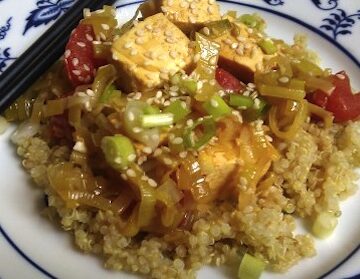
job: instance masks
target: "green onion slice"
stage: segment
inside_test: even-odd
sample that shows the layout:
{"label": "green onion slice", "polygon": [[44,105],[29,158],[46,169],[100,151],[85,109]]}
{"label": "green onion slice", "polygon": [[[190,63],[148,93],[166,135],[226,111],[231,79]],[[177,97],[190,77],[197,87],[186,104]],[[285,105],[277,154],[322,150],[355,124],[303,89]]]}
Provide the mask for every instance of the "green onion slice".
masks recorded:
{"label": "green onion slice", "polygon": [[164,126],[168,126],[174,123],[174,115],[171,113],[159,113],[157,114],[145,114],[141,116],[141,124],[143,128],[148,128]]}
{"label": "green onion slice", "polygon": [[175,100],[177,101],[171,103],[168,107],[165,108],[163,112],[173,114],[173,119],[175,123],[185,118],[191,111],[188,107],[186,103],[182,101],[179,100]]}
{"label": "green onion slice", "polygon": [[203,107],[207,113],[213,117],[215,119],[217,119],[227,115],[230,115],[232,110],[220,96],[216,95],[210,98],[210,99],[203,104]]}
{"label": "green onion slice", "polygon": [[[184,142],[186,147],[189,148],[196,149],[196,150],[200,148],[207,143],[215,136],[216,132],[216,126],[215,122],[212,117],[205,117],[197,120],[192,127],[187,128],[185,131]],[[202,128],[201,135],[199,135],[201,131],[197,131],[197,127]]]}
{"label": "green onion slice", "polygon": [[254,257],[247,253],[246,252],[241,261],[238,272],[238,278],[241,279],[256,279],[260,278],[261,275],[265,268],[266,264],[262,261]]}
{"label": "green onion slice", "polygon": [[112,136],[107,136],[102,139],[101,144],[101,148],[105,156],[106,161],[110,165],[115,169],[120,170],[124,169],[128,166],[130,162],[136,158],[136,154],[132,143],[130,139],[122,135],[116,135]]}
{"label": "green onion slice", "polygon": [[254,103],[254,101],[251,97],[242,95],[234,94],[230,94],[229,99],[229,104],[234,107],[245,108],[247,109],[253,107]]}

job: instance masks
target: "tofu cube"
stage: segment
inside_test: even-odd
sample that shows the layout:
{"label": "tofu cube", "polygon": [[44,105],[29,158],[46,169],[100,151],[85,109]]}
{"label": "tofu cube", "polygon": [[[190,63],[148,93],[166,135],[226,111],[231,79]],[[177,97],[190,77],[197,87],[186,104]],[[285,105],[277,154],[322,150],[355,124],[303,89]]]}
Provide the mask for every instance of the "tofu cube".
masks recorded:
{"label": "tofu cube", "polygon": [[163,14],[159,13],[145,19],[115,41],[112,47],[113,59],[118,62],[118,69],[121,80],[121,86],[123,90],[127,92],[140,91],[149,91],[162,85],[172,75],[182,69],[187,69],[192,62],[193,53],[189,46],[190,41],[182,31],[166,18]]}
{"label": "tofu cube", "polygon": [[241,23],[236,23],[238,32],[236,35],[230,31],[213,40],[221,45],[221,49],[220,53],[219,62],[220,67],[224,68],[237,76],[241,80],[245,82],[252,82],[255,70],[263,70],[263,62],[264,58],[271,57],[263,53],[262,49],[258,45],[258,41],[262,39],[253,33],[256,32],[245,25]]}
{"label": "tofu cube", "polygon": [[155,12],[163,12],[168,19],[181,29],[184,33],[188,34],[193,30],[197,30],[205,25],[204,24],[210,21],[215,21],[221,19],[220,8],[215,0],[194,0],[190,1],[186,0],[150,0],[145,3],[141,11],[144,17],[148,16]]}

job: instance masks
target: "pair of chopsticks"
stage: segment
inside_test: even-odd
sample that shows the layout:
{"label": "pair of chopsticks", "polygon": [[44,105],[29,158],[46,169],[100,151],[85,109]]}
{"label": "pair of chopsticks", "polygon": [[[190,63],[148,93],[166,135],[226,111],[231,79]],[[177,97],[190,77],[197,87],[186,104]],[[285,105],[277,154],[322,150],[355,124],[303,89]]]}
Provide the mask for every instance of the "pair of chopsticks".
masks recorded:
{"label": "pair of chopsticks", "polygon": [[6,108],[12,104],[22,93],[54,63],[55,63],[64,52],[65,47],[71,32],[77,25],[83,16],[83,8],[89,8],[94,11],[101,8],[105,5],[112,5],[116,0],[77,0],[75,4],[56,22],[28,49],[0,76],[0,114],[4,112]]}

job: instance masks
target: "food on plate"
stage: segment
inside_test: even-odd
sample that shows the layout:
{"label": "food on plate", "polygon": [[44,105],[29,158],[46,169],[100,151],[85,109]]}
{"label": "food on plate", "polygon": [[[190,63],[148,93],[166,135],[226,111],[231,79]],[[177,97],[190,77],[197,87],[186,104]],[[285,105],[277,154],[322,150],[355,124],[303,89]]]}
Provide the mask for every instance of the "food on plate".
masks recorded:
{"label": "food on plate", "polygon": [[[206,264],[238,266],[238,278],[258,278],[264,269],[285,272],[302,259],[315,256],[314,237],[325,238],[334,232],[341,214],[339,203],[357,191],[355,168],[360,165],[359,95],[352,89],[349,77],[345,71],[335,73],[320,66],[316,54],[307,49],[305,36],[297,35],[292,44],[267,36],[265,21],[257,14],[239,15],[232,10],[221,16],[216,1],[164,1],[145,1],[132,19],[120,27],[117,22],[114,9],[107,6],[96,12],[84,11],[84,18],[71,35],[63,57],[3,114],[7,120],[22,122],[12,137],[23,165],[46,195],[47,205],[45,211],[49,217],[74,236],[76,245],[83,251],[96,254],[103,258],[106,268],[135,272],[151,278],[195,278],[197,270]],[[296,234],[296,217],[310,224],[307,234]]]}

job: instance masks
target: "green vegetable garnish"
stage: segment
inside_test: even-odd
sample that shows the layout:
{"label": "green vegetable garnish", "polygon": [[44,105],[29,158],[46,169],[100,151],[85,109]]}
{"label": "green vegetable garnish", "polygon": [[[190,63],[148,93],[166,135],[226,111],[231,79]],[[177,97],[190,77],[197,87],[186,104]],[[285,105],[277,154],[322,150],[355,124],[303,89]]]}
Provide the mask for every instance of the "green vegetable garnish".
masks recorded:
{"label": "green vegetable garnish", "polygon": [[262,261],[254,257],[247,253],[246,252],[241,261],[238,272],[238,278],[241,279],[259,279],[266,266],[266,264]]}
{"label": "green vegetable garnish", "polygon": [[277,48],[273,41],[270,39],[262,39],[258,44],[263,51],[264,53],[269,55],[273,54],[277,52]]}
{"label": "green vegetable garnish", "polygon": [[238,20],[246,25],[251,28],[256,29],[261,32],[262,31],[265,29],[266,25],[265,21],[258,15],[256,14],[245,14],[241,16],[240,17]]}
{"label": "green vegetable garnish", "polygon": [[254,101],[251,97],[242,95],[234,94],[230,94],[229,100],[229,104],[234,107],[242,108],[246,108],[247,109],[253,107],[254,103]]}
{"label": "green vegetable garnish", "polygon": [[333,214],[329,212],[321,212],[316,218],[314,222],[312,227],[312,231],[314,235],[320,238],[325,238],[331,235],[336,227],[338,223],[337,217]]}
{"label": "green vegetable garnish", "polygon": [[169,106],[164,109],[164,113],[169,113],[173,114],[173,119],[175,123],[185,118],[191,111],[188,107],[185,102],[179,100],[175,100],[177,101],[171,103]]}
{"label": "green vegetable garnish", "polygon": [[116,135],[112,136],[107,136],[102,139],[101,144],[101,148],[105,156],[106,162],[114,168],[114,169],[121,170],[126,168],[132,160],[136,158],[135,150],[132,143],[130,139],[124,136],[120,135]]}
{"label": "green vegetable garnish", "polygon": [[215,119],[231,114],[231,109],[221,97],[217,95],[215,95],[203,104],[203,107],[207,113],[213,117]]}
{"label": "green vegetable garnish", "polygon": [[174,115],[171,113],[160,113],[156,114],[145,114],[141,116],[141,123],[142,127],[147,128],[157,127],[164,126],[168,126],[174,123]]}
{"label": "green vegetable garnish", "polygon": [[[187,128],[185,131],[184,142],[186,147],[196,149],[196,150],[200,148],[207,143],[215,136],[216,132],[216,126],[215,122],[212,117],[205,117],[197,120],[192,127]],[[196,130],[199,126],[203,127],[202,131],[196,131]]]}

